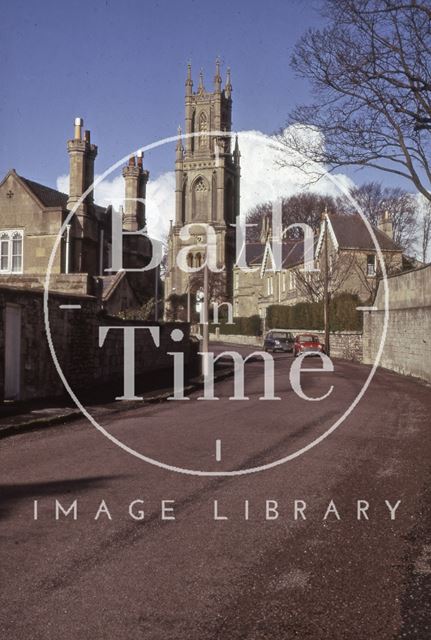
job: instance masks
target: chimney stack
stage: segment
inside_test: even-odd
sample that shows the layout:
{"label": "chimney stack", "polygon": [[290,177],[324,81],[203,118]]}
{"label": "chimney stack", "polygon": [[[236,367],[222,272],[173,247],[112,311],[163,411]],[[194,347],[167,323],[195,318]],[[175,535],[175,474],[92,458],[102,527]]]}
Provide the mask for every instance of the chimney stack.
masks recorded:
{"label": "chimney stack", "polygon": [[386,210],[381,217],[378,224],[378,228],[390,238],[393,239],[393,226],[391,214],[388,210]]}
{"label": "chimney stack", "polygon": [[[74,123],[74,138],[68,141],[67,145],[70,161],[70,183],[68,203],[68,208],[72,209],[76,204],[83,194],[94,182],[94,162],[97,155],[97,146],[90,143],[90,131],[84,131],[84,140],[82,136],[83,119],[78,117]],[[85,199],[80,208],[85,209],[82,205],[91,205],[94,199],[92,190]]]}
{"label": "chimney stack", "polygon": [[149,175],[149,172],[143,169],[143,153],[138,151],[137,162],[135,155],[130,156],[128,165],[124,167],[122,172],[125,182],[125,212],[123,225],[125,230],[130,231],[136,231],[145,227],[146,222],[145,215],[145,207],[146,187]]}
{"label": "chimney stack", "polygon": [[79,117],[76,117],[74,123],[75,127],[74,132],[74,139],[77,140],[81,140],[81,132],[83,124],[83,119]]}

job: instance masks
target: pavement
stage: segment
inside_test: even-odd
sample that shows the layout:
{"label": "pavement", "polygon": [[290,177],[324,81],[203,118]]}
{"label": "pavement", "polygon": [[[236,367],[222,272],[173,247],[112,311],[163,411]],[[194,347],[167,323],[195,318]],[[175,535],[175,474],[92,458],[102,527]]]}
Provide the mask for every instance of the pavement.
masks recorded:
{"label": "pavement", "polygon": [[[0,406],[0,439],[12,436],[17,434],[61,424],[67,424],[72,421],[82,418],[82,411],[68,398],[60,398],[56,400],[38,400],[22,402],[6,402]],[[111,397],[99,399],[96,404],[86,403],[86,407],[94,417],[99,418],[108,414],[140,407],[143,403],[148,404],[166,401],[168,397],[172,395],[172,388],[162,388],[145,391],[137,389],[137,394],[144,400],[136,401],[113,401]],[[229,362],[219,363],[216,369],[215,383],[233,375],[233,366]],[[203,386],[202,377],[195,377],[188,380],[184,387],[184,394],[187,395]],[[216,353],[225,349],[221,346],[217,345],[211,348]]]}
{"label": "pavement", "polygon": [[[307,402],[296,395],[289,382],[291,355],[275,355],[277,400],[263,400],[263,364],[257,360],[246,365],[245,388],[249,401],[232,401],[233,379],[227,378],[216,384],[216,400],[203,401],[201,388],[191,392],[186,401],[145,404],[105,415],[101,421],[105,436],[84,420],[15,435],[2,441],[0,532],[2,542],[0,636],[10,640],[217,640],[291,640],[393,640],[397,638],[431,639],[431,612],[430,387],[384,370],[379,370],[359,404],[338,428],[322,438],[359,393],[371,369],[359,364],[336,361],[334,374],[309,371],[303,375],[303,389],[309,397],[323,396],[333,384],[333,390],[324,401]],[[256,473],[249,470],[270,465],[320,439],[320,443],[289,461]],[[198,473],[240,471],[240,475],[188,475],[167,469],[172,466]],[[130,454],[132,450],[151,459],[151,463]]]}

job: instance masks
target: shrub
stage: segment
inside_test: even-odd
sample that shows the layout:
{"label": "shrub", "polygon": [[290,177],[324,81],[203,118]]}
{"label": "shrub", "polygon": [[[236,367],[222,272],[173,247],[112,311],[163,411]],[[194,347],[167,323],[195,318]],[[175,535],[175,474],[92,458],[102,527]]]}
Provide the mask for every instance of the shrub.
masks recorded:
{"label": "shrub", "polygon": [[[281,305],[272,305],[267,308],[267,329],[275,328],[317,330],[324,330],[323,301],[318,302],[301,302],[291,306]],[[330,300],[330,331],[362,331],[362,313],[355,309],[361,304],[357,295],[348,293],[341,293]]]}
{"label": "shrub", "polygon": [[220,322],[220,324],[210,324],[210,331],[214,333],[217,327],[222,335],[240,335],[257,336],[261,335],[261,319],[257,314],[249,317],[234,317],[233,320],[234,324],[228,324],[224,322]]}

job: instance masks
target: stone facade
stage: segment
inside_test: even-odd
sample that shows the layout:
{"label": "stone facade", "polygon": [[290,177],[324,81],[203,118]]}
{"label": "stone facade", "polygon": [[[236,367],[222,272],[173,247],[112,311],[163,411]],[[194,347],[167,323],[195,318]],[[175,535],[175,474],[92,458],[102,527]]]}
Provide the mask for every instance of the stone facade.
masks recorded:
{"label": "stone facade", "polygon": [[[114,213],[112,207],[101,207],[94,203],[92,186],[94,179],[94,163],[98,148],[90,142],[90,131],[82,131],[83,121],[78,117],[75,121],[74,137],[66,143],[70,160],[70,187],[68,195],[18,175],[15,170],[10,170],[0,184],[0,282],[19,287],[27,286],[34,287],[44,283],[52,250],[60,233],[61,237],[52,261],[50,288],[63,291],[76,290],[76,281],[89,286],[82,293],[95,294],[95,278],[110,278],[112,235],[112,221]],[[145,198],[148,173],[143,167],[142,155],[136,158],[132,156],[127,167],[123,171],[125,186],[125,210],[121,227],[125,231],[133,231],[145,227]],[[127,268],[140,268],[149,262],[151,255],[151,246],[148,239],[141,235],[123,237],[123,266]],[[135,301],[135,307],[147,294],[148,278],[145,273],[140,283],[134,287],[138,295]],[[90,189],[79,205],[80,198]],[[67,219],[74,208],[74,215]]]}
{"label": "stone facade", "polygon": [[[374,297],[381,271],[374,242],[359,215],[340,215],[324,213],[319,234],[315,238],[315,268],[321,270],[317,273],[304,274],[304,240],[282,242],[282,269],[276,269],[272,259],[270,226],[268,233],[261,244],[254,243],[247,246],[247,262],[250,268],[247,272],[234,267],[234,316],[248,316],[258,314],[264,319],[266,315],[266,309],[271,305],[293,305],[303,301],[314,301],[323,295],[323,271],[327,252],[328,256],[329,288],[331,295],[346,292],[358,295],[363,304]],[[392,240],[392,227],[388,218],[384,217],[379,228],[374,227],[373,231],[379,244],[385,265],[388,273],[400,272],[404,267],[402,250]]]}
{"label": "stone facade", "polygon": [[[217,268],[223,268],[223,290],[220,298],[232,299],[232,270],[235,258],[235,249],[234,245],[235,231],[231,224],[235,223],[239,210],[240,186],[240,156],[237,139],[232,152],[231,137],[222,133],[231,131],[232,106],[230,72],[222,90],[219,63],[217,63],[213,91],[209,92],[204,87],[202,72],[197,91],[193,92],[190,64],[187,73],[185,100],[185,135],[184,145],[179,131],[175,167],[176,181],[175,220],[170,231],[168,243],[168,262],[165,280],[165,299],[172,294],[186,294],[189,281],[188,276],[177,264],[178,252],[185,247],[190,247],[187,257],[188,266],[200,270],[204,264],[207,239],[205,229],[200,223],[210,224],[215,233],[216,242]],[[186,240],[180,237],[181,228],[190,224],[190,239]],[[208,135],[219,131],[218,135]]]}
{"label": "stone facade", "polygon": [[[410,375],[431,382],[431,264],[421,268],[388,278],[389,300],[389,311],[388,328],[380,365],[406,375]],[[374,362],[379,348],[384,326],[384,287],[381,281],[373,306],[377,310],[364,312],[364,362],[370,364]]]}

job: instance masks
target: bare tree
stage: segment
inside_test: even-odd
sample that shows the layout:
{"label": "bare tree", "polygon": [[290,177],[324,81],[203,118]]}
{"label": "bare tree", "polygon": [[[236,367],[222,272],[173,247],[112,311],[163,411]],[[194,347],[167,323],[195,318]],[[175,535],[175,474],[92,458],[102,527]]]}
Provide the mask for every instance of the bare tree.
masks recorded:
{"label": "bare tree", "polygon": [[[352,266],[352,270],[356,275],[359,285],[357,293],[365,292],[367,294],[369,303],[373,301],[375,297],[379,283],[383,276],[383,270],[379,261],[376,256],[375,272],[372,276],[368,271],[368,267],[365,254],[355,254]],[[402,270],[402,258],[400,262],[399,254],[395,254],[384,252],[384,262],[386,273],[389,276],[398,273]]]}
{"label": "bare tree", "polygon": [[292,59],[293,70],[311,81],[315,97],[313,105],[296,107],[288,120],[289,127],[279,136],[287,150],[285,163],[310,171],[310,161],[319,163],[322,168],[315,171],[315,179],[319,179],[326,167],[330,170],[349,165],[371,167],[409,179],[424,197],[431,201],[430,133],[431,127],[431,7],[428,0],[325,0],[323,6],[328,26],[318,30],[309,30],[299,41]]}
{"label": "bare tree", "polygon": [[[399,187],[383,187],[380,182],[369,182],[351,189],[351,195],[361,207],[371,224],[378,226],[381,217],[386,210],[390,213],[393,226],[393,240],[405,251],[412,251],[417,237],[418,200],[414,195]],[[347,212],[351,211],[351,205],[346,199],[342,199],[338,201],[339,210],[344,208]]]}
{"label": "bare tree", "polygon": [[426,264],[428,256],[428,251],[431,245],[431,203],[428,201],[423,202],[422,219],[419,224],[419,239],[421,254],[422,261]]}
{"label": "bare tree", "polygon": [[[225,292],[226,272],[214,272],[208,269],[208,293],[210,302],[222,302],[225,298]],[[194,294],[203,289],[204,283],[204,275],[203,270],[201,270],[190,274],[190,290],[192,294]]]}
{"label": "bare tree", "polygon": [[[282,199],[282,226],[284,230],[290,225],[296,223],[307,223],[317,233],[319,229],[321,216],[326,207],[333,212],[337,207],[335,199],[330,196],[318,193],[308,192],[302,192]],[[271,216],[272,212],[272,203],[269,202],[258,205],[250,211],[247,217],[247,223],[258,225],[247,230],[247,239],[250,241],[259,241],[260,235],[260,225],[264,216]],[[295,239],[300,238],[303,232],[298,229],[292,229],[286,234],[285,238]]]}
{"label": "bare tree", "polygon": [[[330,267],[328,271],[328,293],[330,298],[334,297],[337,293],[341,291],[344,284],[351,275],[357,260],[353,252],[346,252],[341,254],[333,254],[330,259]],[[325,271],[320,263],[320,270],[315,272],[306,272],[302,268],[298,267],[293,270],[295,275],[296,287],[300,295],[308,302],[315,302],[322,301],[324,297],[325,283]]]}

